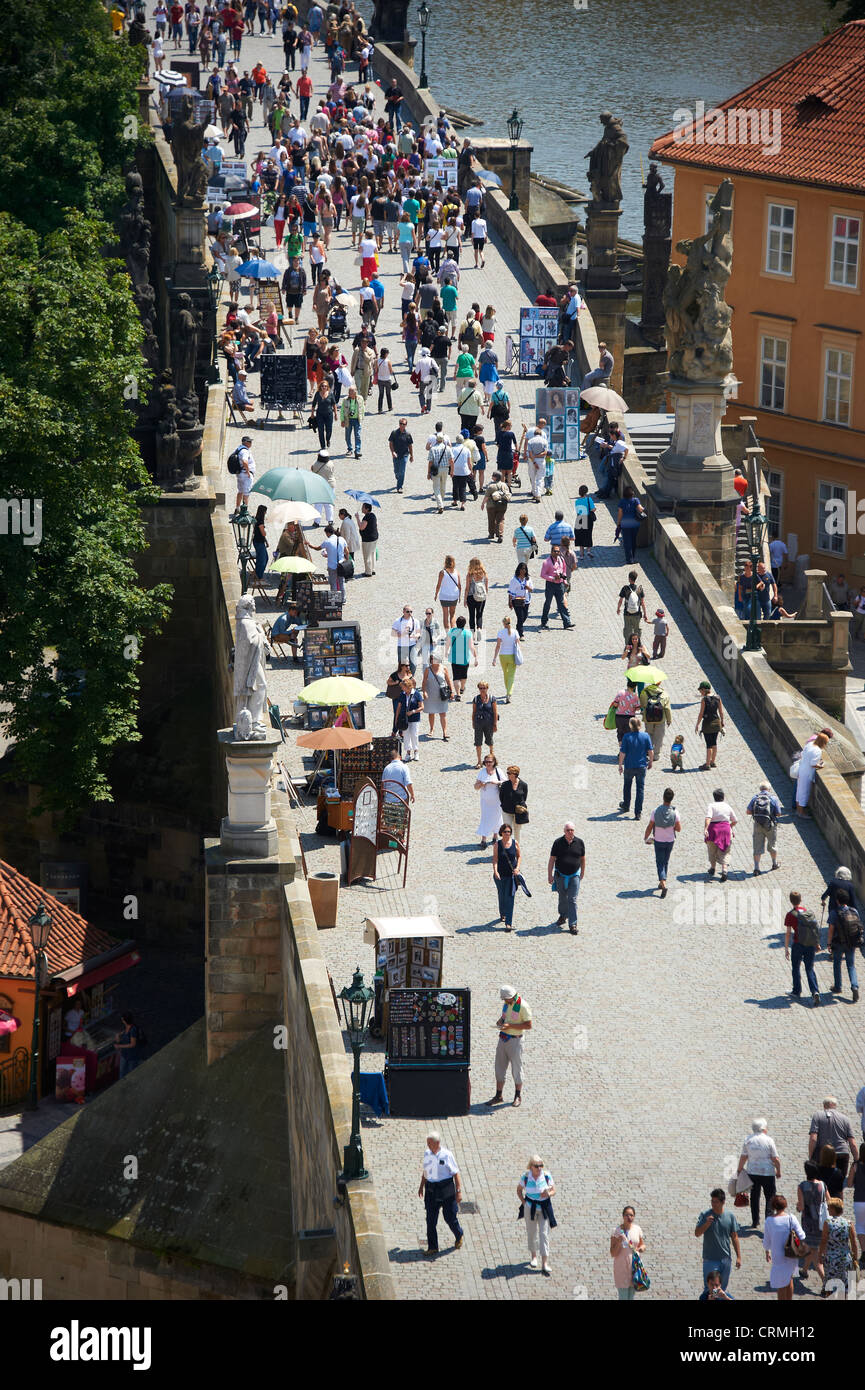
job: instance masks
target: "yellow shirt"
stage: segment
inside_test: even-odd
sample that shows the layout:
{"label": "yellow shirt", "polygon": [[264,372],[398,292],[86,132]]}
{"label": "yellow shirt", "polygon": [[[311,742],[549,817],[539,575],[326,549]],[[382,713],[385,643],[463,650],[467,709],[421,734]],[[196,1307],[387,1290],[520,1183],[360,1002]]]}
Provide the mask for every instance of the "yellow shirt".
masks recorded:
{"label": "yellow shirt", "polygon": [[523,1024],[532,1022],[531,1010],[525,1001],[518,996],[516,1000],[505,1002],[502,1011],[503,1024],[499,1030],[511,1036],[521,1036],[525,1030],[513,1026],[517,1024]]}
{"label": "yellow shirt", "polygon": [[111,9],[110,16],[113,32],[116,34],[121,32],[123,27],[125,16],[121,10],[117,9]]}

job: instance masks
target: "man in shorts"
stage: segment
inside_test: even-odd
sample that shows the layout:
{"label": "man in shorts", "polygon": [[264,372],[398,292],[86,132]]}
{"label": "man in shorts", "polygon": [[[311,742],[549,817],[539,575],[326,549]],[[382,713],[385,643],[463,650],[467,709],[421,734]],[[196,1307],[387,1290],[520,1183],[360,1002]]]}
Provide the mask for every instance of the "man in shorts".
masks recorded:
{"label": "man in shorts", "polygon": [[484,268],[485,264],[484,253],[487,237],[487,221],[479,215],[472,220],[471,231],[475,260],[475,268]]}
{"label": "man in shorts", "polygon": [[288,267],[283,275],[282,286],[287,311],[294,310],[295,323],[299,323],[300,313],[304,296],[307,290],[307,276],[298,256],[292,256]]}

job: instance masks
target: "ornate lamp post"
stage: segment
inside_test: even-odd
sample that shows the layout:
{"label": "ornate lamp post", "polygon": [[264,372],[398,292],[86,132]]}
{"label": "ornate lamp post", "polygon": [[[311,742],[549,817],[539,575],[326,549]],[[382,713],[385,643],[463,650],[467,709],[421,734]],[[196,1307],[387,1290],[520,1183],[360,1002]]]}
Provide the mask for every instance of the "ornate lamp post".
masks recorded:
{"label": "ornate lamp post", "polygon": [[365,1039],[370,1011],[375,992],[365,985],[358,965],[351,986],[343,988],[338,997],[342,1005],[346,1028],[352,1048],[354,1059],[352,1082],[352,1131],[349,1143],[344,1149],[344,1167],[343,1178],[347,1180],[366,1177],[360,1130],[359,1106],[360,1102],[360,1055]]}
{"label": "ornate lamp post", "polygon": [[512,149],[512,177],[511,192],[508,207],[508,211],[519,211],[519,203],[516,185],[516,159],[517,149],[524,123],[515,108],[507,122],[508,133]]}
{"label": "ornate lamp post", "polygon": [[761,511],[759,492],[755,489],[752,493],[752,505],[749,513],[743,518],[747,534],[752,563],[752,581],[750,614],[745,647],[745,651],[760,651],[762,644],[760,627],[757,621],[758,600],[757,593],[757,564],[763,559],[768,523]]}
{"label": "ornate lamp post", "polygon": [[33,1034],[32,1039],[29,1108],[35,1111],[38,1107],[39,1026],[40,1010],[40,990],[42,970],[46,957],[46,950],[53,926],[53,920],[44,902],[28,923],[35,956],[35,988]]}
{"label": "ornate lamp post", "polygon": [[431,9],[425,0],[421,0],[418,12],[418,16],[422,39],[421,71],[418,83],[419,89],[425,89],[429,87],[425,65],[426,43],[426,37],[431,17]]}
{"label": "ornate lamp post", "polygon": [[230,521],[234,534],[241,570],[242,594],[247,593],[247,568],[253,559],[251,540],[254,524],[254,519],[248,511],[244,500],[239,510],[231,516]]}

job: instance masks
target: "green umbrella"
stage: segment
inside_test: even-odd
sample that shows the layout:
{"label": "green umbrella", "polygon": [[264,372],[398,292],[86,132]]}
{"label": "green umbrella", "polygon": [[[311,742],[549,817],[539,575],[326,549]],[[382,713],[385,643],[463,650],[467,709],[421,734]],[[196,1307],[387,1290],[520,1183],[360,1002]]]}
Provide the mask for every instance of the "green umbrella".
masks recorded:
{"label": "green umbrella", "polygon": [[304,557],[292,556],[279,558],[269,566],[272,573],[291,573],[296,574],[316,572],[316,566],[312,561]]}
{"label": "green umbrella", "polygon": [[295,468],[278,468],[270,470],[259,480],[253,484],[253,490],[274,500],[287,499],[312,503],[332,503],[336,500],[334,490],[323,478],[309,470],[303,470]]}
{"label": "green umbrella", "polygon": [[626,680],[646,686],[659,683],[667,679],[666,674],[658,668],[651,666],[634,666],[626,672]]}

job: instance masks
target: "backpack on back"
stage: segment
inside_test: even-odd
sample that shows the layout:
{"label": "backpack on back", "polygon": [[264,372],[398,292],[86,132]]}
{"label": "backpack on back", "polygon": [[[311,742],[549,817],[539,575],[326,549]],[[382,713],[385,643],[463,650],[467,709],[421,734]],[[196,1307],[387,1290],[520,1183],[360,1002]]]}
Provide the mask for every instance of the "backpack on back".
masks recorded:
{"label": "backpack on back", "polygon": [[861,944],[863,933],[862,923],[857,911],[848,905],[837,909],[837,923],[835,933],[835,937],[842,948],[846,950],[854,949]]}
{"label": "backpack on back", "polygon": [[811,910],[807,909],[798,912],[797,935],[799,944],[805,947],[819,947],[819,928],[816,916]]}
{"label": "backpack on back", "polygon": [[755,798],[752,814],[755,823],[768,828],[775,824],[776,816],[770,794],[766,791],[760,791]]}
{"label": "backpack on back", "polygon": [[640,599],[637,589],[632,587],[628,595],[626,602],[626,612],[630,615],[634,615],[640,612]]}
{"label": "backpack on back", "polygon": [[707,724],[719,723],[719,701],[717,696],[713,695],[709,695],[704,698],[704,718],[703,722]]}
{"label": "backpack on back", "polygon": [[648,696],[647,703],[645,709],[645,717],[646,723],[657,723],[662,721],[664,717],[663,705],[659,696]]}
{"label": "backpack on back", "polygon": [[233,475],[239,475],[241,469],[240,456],[240,449],[238,448],[232,452],[227,461],[227,471]]}

